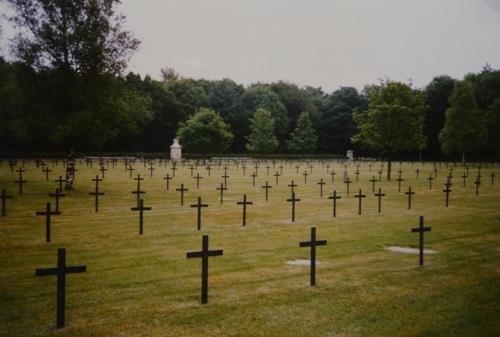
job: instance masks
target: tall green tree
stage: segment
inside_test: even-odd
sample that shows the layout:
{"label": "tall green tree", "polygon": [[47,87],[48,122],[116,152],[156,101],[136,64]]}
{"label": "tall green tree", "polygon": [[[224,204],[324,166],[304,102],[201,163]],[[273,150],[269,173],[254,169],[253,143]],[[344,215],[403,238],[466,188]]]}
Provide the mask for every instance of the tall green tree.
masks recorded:
{"label": "tall green tree", "polygon": [[425,144],[425,138],[423,131],[425,113],[426,107],[424,93],[413,89],[408,85],[400,82],[386,81],[375,87],[371,87],[367,90],[368,100],[368,111],[356,111],[353,116],[358,130],[357,134],[353,137],[353,142],[367,146],[387,157],[388,162],[387,173],[387,179],[391,180],[391,165],[393,157],[397,152],[420,150]]}
{"label": "tall green tree", "polygon": [[250,128],[251,132],[247,139],[246,149],[251,152],[258,153],[273,153],[276,149],[278,145],[278,141],[274,133],[274,119],[269,111],[262,108],[258,108],[250,120]]}
{"label": "tall green tree", "polygon": [[478,108],[472,85],[466,81],[457,81],[449,101],[449,107],[446,111],[446,118],[444,126],[439,136],[443,151],[446,155],[461,154],[463,163],[465,161],[465,155],[474,153],[480,151],[487,143],[488,136],[483,112]]}
{"label": "tall green tree", "polygon": [[201,108],[194,115],[185,122],[181,123],[177,132],[180,143],[186,152],[197,153],[222,153],[229,147],[232,141],[233,137],[229,127],[222,118],[216,111],[206,108]]}
{"label": "tall green tree", "polygon": [[317,145],[317,136],[310,117],[308,112],[304,110],[299,116],[296,129],[294,131],[291,135],[291,138],[288,143],[288,151],[295,153],[314,153],[316,149]]}

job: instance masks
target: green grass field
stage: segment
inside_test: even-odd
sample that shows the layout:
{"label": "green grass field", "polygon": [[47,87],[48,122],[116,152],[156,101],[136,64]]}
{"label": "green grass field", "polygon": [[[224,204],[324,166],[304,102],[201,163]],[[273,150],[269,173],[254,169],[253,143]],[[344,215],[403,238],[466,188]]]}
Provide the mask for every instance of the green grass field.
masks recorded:
{"label": "green grass field", "polygon": [[[396,182],[400,163],[393,165],[393,180],[376,183],[388,195],[382,199],[382,213],[377,213],[377,203],[369,180],[381,165],[375,162],[371,173],[367,163],[361,163],[359,181],[351,184],[349,197],[342,181],[343,166],[335,161],[327,162],[337,174],[333,184],[321,162],[315,161],[306,185],[302,174],[307,166],[303,161],[299,173],[287,161],[277,187],[272,166],[267,176],[264,163],[259,167],[256,187],[252,187],[252,164],[248,164],[244,177],[241,167],[231,166],[223,206],[219,202],[219,187],[224,169],[214,166],[210,178],[202,165],[197,170],[202,177],[199,190],[187,166],[178,168],[168,192],[162,177],[171,172],[170,165],[156,163],[154,177],[140,161],[134,164],[134,176],[139,173],[143,176],[144,204],[153,208],[144,215],[144,235],[138,235],[138,213],[130,210],[137,203],[131,191],[137,187],[120,161],[114,169],[110,163],[100,186],[103,193],[99,212],[95,214],[92,178],[100,174],[97,163],[91,168],[79,163],[74,189],[61,199],[61,215],[53,217],[52,243],[45,243],[45,218],[34,213],[43,210],[57,184],[52,181],[65,173],[61,163],[52,169],[49,182],[34,162],[26,162],[24,195],[20,196],[8,163],[4,161],[0,169],[0,186],[15,197],[7,201],[7,216],[0,219],[0,336],[11,336],[374,336],[500,336],[500,183],[491,184],[490,173],[500,174],[499,165],[483,164],[479,196],[475,196],[474,180],[478,169],[471,166],[466,188],[462,187],[463,167],[455,167],[449,208],[444,207],[443,185],[449,170],[443,163],[430,191],[426,178],[434,171],[431,163],[402,163],[403,181],[400,193]],[[66,328],[55,330],[56,276],[35,277],[35,269],[55,266],[58,247],[66,247],[68,265],[86,264],[87,273],[67,275]],[[186,252],[200,250],[202,234],[210,235],[210,249],[224,249],[224,255],[209,260],[209,304],[200,305],[200,259],[186,259]],[[299,248],[299,242],[309,240],[311,225],[317,226],[317,238],[328,240],[328,246],[317,247],[317,287],[309,286],[309,266],[287,266],[286,261],[309,258],[309,248]],[[425,266],[419,267],[417,255],[389,252],[383,248],[392,245],[418,247],[418,235],[409,231],[417,226],[421,214],[432,229],[425,237],[426,247],[440,252],[425,257]],[[202,210],[202,231],[196,230],[196,209],[189,206],[199,197],[210,206]],[[297,184],[296,222],[291,222],[290,190],[287,186],[293,178]],[[242,227],[242,207],[235,202],[242,200],[243,194],[248,194],[247,227]],[[337,217],[332,218],[332,202],[327,197],[334,188],[341,197],[337,205]],[[358,215],[358,200],[353,197],[360,188],[366,194],[362,215]],[[182,207],[177,189],[182,182],[189,189]],[[411,210],[406,209],[408,185],[415,191]],[[267,179],[272,186],[267,203],[262,186]],[[322,199],[319,195],[319,178],[327,182]],[[356,181],[354,163],[347,168],[351,180]],[[419,181],[414,171],[421,170]]]}

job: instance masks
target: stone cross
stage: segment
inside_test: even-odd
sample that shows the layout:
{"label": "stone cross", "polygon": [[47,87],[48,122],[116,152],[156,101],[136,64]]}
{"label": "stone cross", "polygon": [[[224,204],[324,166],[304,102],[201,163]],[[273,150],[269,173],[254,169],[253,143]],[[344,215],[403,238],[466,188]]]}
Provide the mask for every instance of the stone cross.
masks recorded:
{"label": "stone cross", "polygon": [[57,311],[56,326],[58,329],[65,326],[65,321],[66,283],[66,274],[86,272],[86,265],[72,266],[66,266],[66,252],[65,248],[59,248],[58,250],[57,267],[54,268],[38,269],[35,270],[35,276],[42,276],[57,275]]}

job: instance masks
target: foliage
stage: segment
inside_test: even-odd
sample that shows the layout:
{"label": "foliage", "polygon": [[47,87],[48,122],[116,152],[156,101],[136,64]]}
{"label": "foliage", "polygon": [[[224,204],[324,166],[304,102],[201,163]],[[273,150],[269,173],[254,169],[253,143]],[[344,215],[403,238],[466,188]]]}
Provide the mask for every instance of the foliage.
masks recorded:
{"label": "foliage", "polygon": [[297,127],[293,133],[292,133],[290,141],[288,143],[288,148],[290,152],[297,153],[314,153],[316,149],[317,145],[317,136],[308,112],[305,111],[300,114],[297,124]]}
{"label": "foliage", "polygon": [[204,153],[209,152],[216,153],[220,153],[225,151],[229,147],[233,137],[229,127],[218,113],[213,110],[206,108],[202,108],[185,122],[181,123],[177,133],[181,144],[186,152]]}
{"label": "foliage", "polygon": [[274,152],[278,145],[278,141],[274,133],[274,119],[269,111],[262,108],[258,108],[250,120],[250,127],[251,133],[247,138],[248,142],[246,148],[248,151],[256,153],[270,153]]}
{"label": "foliage", "polygon": [[487,132],[484,119],[484,114],[478,107],[474,94],[472,85],[466,81],[457,81],[449,102],[450,107],[446,111],[446,120],[443,128],[440,133],[440,139],[443,151],[448,155],[457,154],[461,154],[465,160],[464,155],[483,149],[487,141]]}

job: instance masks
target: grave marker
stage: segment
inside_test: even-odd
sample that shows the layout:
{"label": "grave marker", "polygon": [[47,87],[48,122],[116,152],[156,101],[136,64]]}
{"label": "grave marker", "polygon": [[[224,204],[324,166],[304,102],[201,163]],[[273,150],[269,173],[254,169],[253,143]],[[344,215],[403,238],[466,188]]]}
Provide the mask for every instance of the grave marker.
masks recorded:
{"label": "grave marker", "polygon": [[199,196],[197,200],[197,204],[193,204],[189,206],[192,208],[197,208],[197,228],[199,232],[201,229],[201,209],[204,208],[208,207],[208,204],[202,204],[201,201],[201,197]]}
{"label": "grave marker", "polygon": [[381,188],[379,188],[378,191],[378,193],[375,193],[375,195],[378,199],[378,213],[382,212],[381,211],[381,198],[385,196],[385,194],[381,192]]}
{"label": "grave marker", "polygon": [[243,205],[243,226],[246,226],[246,213],[247,205],[252,205],[253,203],[254,202],[247,201],[247,196],[248,195],[244,194],[243,199],[243,201],[239,202],[236,203],[239,205]]}
{"label": "grave marker", "polygon": [[64,197],[67,196],[63,193],[60,193],[61,190],[58,188],[56,188],[56,190],[54,194],[50,193],[49,196],[51,197],[55,197],[56,205],[55,211],[58,212],[59,212],[59,199],[60,197]]}
{"label": "grave marker", "polygon": [[316,283],[316,247],[318,246],[327,245],[327,241],[325,240],[316,240],[316,227],[311,227],[311,236],[310,241],[301,242],[299,243],[299,247],[310,247],[310,285],[315,287]]}
{"label": "grave marker", "polygon": [[[291,202],[292,204],[292,222],[296,221],[295,220],[295,203],[301,201],[301,199],[299,199],[295,198],[295,192],[292,192],[292,197],[286,200],[287,202]],[[293,184],[293,181],[292,182]]]}
{"label": "grave marker", "polygon": [[49,202],[47,203],[46,204],[46,211],[44,212],[36,212],[37,217],[38,216],[45,216],[46,220],[46,242],[50,242],[51,240],[51,216],[54,215],[60,215],[60,212],[52,211],[51,208],[51,203]]}
{"label": "grave marker", "polygon": [[197,172],[197,175],[193,178],[196,179],[196,184],[198,190],[199,188],[199,180],[203,178],[203,176],[202,178],[199,174],[199,172]]}
{"label": "grave marker", "polygon": [[265,188],[265,200],[268,201],[268,190],[273,187],[267,183],[269,182],[266,180],[266,184],[261,188]]}
{"label": "grave marker", "polygon": [[411,205],[412,195],[416,194],[415,193],[412,189],[410,186],[407,192],[404,193],[407,195],[408,195],[408,207],[409,211],[411,209]]}
{"label": "grave marker", "polygon": [[426,232],[431,231],[431,227],[424,227],[424,217],[420,216],[419,228],[412,228],[411,231],[413,233],[419,233],[419,260],[420,266],[424,266],[424,232]]}
{"label": "grave marker", "polygon": [[59,176],[59,178],[53,181],[57,183],[58,183],[59,187],[59,189],[61,192],[63,188],[62,187],[62,183],[67,181],[64,179],[62,179],[62,176]]}
{"label": "grave marker", "polygon": [[451,188],[451,183],[449,182],[445,183],[447,184],[443,184],[447,187],[442,191],[445,192],[445,206],[448,207],[449,203],[449,194],[451,191],[450,186]]}
{"label": "grave marker", "polygon": [[96,179],[92,179],[93,182],[94,180],[96,184],[95,186],[95,190],[94,192],[90,192],[89,195],[91,195],[95,196],[95,212],[98,212],[99,206],[99,196],[104,194],[103,192],[99,192],[99,182],[103,180],[101,179],[96,175]]}
{"label": "grave marker", "polygon": [[23,179],[23,175],[22,174],[26,171],[22,168],[19,168],[16,172],[20,173],[19,174],[19,179],[13,182],[16,183],[19,185],[19,194],[22,195],[23,193],[23,184],[27,183],[27,181]]}
{"label": "grave marker", "polygon": [[220,191],[220,204],[223,204],[223,191],[228,189],[226,188],[225,188],[223,183],[221,181],[220,187],[219,187],[215,189]]}
{"label": "grave marker", "polygon": [[333,217],[336,217],[336,201],[342,197],[338,196],[337,195],[336,190],[334,190],[333,193],[334,194],[327,199],[332,199],[333,201]]}
{"label": "grave marker", "polygon": [[178,188],[175,190],[180,192],[181,200],[181,206],[183,206],[184,202],[184,192],[190,191],[186,188],[184,188],[184,184],[182,183],[180,188]]}
{"label": "grave marker", "polygon": [[44,166],[43,170],[42,168],[42,172],[46,173],[45,174],[46,180],[49,180],[49,172],[52,172],[52,170],[50,170],[47,166]]}
{"label": "grave marker", "polygon": [[173,179],[174,178],[170,177],[168,173],[167,174],[164,178],[163,176],[163,179],[166,180],[166,189],[168,192],[169,188],[169,181]]}
{"label": "grave marker", "polygon": [[358,198],[358,215],[361,215],[362,211],[362,198],[364,198],[367,196],[363,194],[362,195],[362,191],[363,190],[359,189],[359,192],[356,196],[355,194],[355,198]]}
{"label": "grave marker", "polygon": [[1,195],[2,203],[1,201],[2,207],[2,217],[6,216],[6,199],[10,199],[14,197],[12,195],[7,194],[5,189],[2,189],[2,193]]}
{"label": "grave marker", "polygon": [[322,178],[319,180],[321,181],[316,184],[320,185],[320,196],[322,199],[323,195],[323,185],[327,184],[323,181],[323,178]]}
{"label": "grave marker", "polygon": [[134,211],[139,211],[139,234],[142,235],[143,235],[144,220],[144,211],[149,211],[153,209],[150,207],[144,207],[144,203],[143,199],[140,199],[139,204],[137,207],[132,207],[131,210]]}

